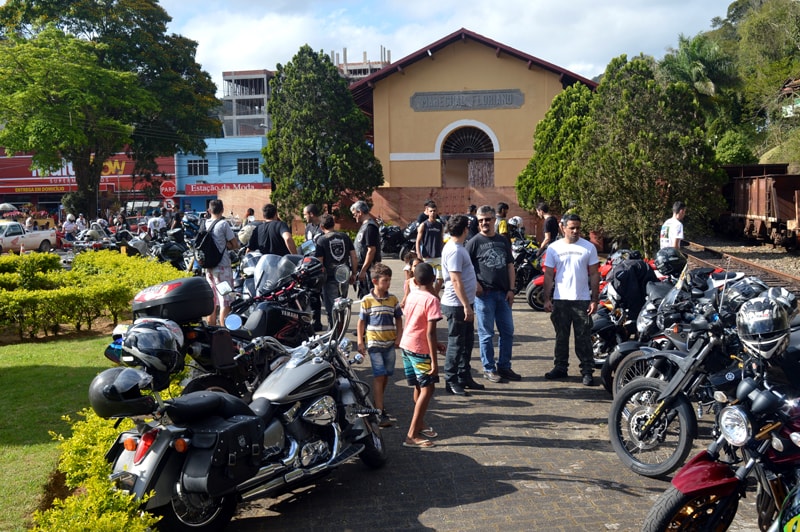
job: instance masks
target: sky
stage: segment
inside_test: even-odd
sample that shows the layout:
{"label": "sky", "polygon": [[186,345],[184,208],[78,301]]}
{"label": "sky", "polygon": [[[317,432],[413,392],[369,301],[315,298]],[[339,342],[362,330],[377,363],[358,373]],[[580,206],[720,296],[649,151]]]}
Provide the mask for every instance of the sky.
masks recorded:
{"label": "sky", "polygon": [[221,91],[222,71],[261,69],[275,70],[278,64],[287,64],[305,43],[316,51],[342,54],[346,47],[349,62],[361,61],[366,51],[368,60],[380,61],[382,47],[389,51],[394,62],[460,29],[464,28],[588,78],[601,74],[610,60],[624,53],[630,57],[643,53],[659,58],[677,45],[679,35],[693,36],[710,28],[713,17],[725,18],[730,0],[467,0],[363,0],[359,1],[345,0],[160,0],[172,19],[169,30],[198,42],[196,59],[211,76]]}

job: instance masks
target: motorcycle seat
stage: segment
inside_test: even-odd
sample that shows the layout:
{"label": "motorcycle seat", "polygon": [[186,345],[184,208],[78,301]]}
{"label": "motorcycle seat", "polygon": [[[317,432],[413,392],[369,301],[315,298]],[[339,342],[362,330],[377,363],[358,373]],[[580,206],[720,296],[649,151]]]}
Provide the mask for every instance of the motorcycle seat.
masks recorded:
{"label": "motorcycle seat", "polygon": [[184,425],[206,419],[212,416],[217,416],[226,419],[238,415],[254,416],[253,410],[240,398],[226,393],[210,391],[199,391],[187,394],[169,401],[164,407],[164,411],[175,424]]}

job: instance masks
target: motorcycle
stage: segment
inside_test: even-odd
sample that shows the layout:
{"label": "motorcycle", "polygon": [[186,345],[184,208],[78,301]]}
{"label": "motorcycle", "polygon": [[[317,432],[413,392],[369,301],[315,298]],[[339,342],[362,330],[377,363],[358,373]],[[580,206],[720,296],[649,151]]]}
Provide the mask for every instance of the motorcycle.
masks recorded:
{"label": "motorcycle", "polygon": [[[669,380],[641,377],[632,380],[617,393],[611,405],[608,418],[609,435],[613,449],[623,463],[633,471],[643,476],[657,477],[675,470],[685,460],[697,435],[697,417],[715,406],[714,393],[721,390],[732,393],[743,374],[738,359],[730,360],[738,353],[732,353],[728,346],[735,345],[736,333],[725,328],[724,321],[710,304],[705,313],[691,322],[688,342],[689,352],[671,351],[659,351],[659,360],[668,362],[660,369],[669,375]],[[697,414],[691,403],[698,402]]]}
{"label": "motorcycle", "polygon": [[379,227],[381,242],[381,251],[386,254],[400,254],[401,247],[404,242],[405,238],[403,234],[403,230],[398,226],[394,225],[386,225],[381,218],[377,219]]}
{"label": "motorcycle", "polygon": [[528,286],[533,279],[542,274],[542,260],[538,253],[538,243],[534,240],[529,240],[522,238],[517,238],[511,243],[512,251],[512,256],[514,260],[514,267],[516,275],[514,289],[515,293],[519,293]]}
{"label": "motorcycle", "polygon": [[399,255],[400,260],[405,261],[408,253],[416,250],[416,242],[419,223],[415,221],[413,221],[402,231],[403,241],[400,246]]}
{"label": "motorcycle", "polygon": [[761,323],[759,337],[750,351],[754,358],[754,375],[741,381],[733,396],[718,393],[717,398],[724,406],[717,415],[718,437],[711,445],[688,462],[675,476],[669,489],[658,498],[645,519],[643,532],[654,532],[673,530],[727,530],[735,517],[739,503],[754,478],[756,485],[755,502],[760,530],[793,530],[778,525],[786,525],[797,515],[796,496],[786,496],[797,492],[800,481],[800,408],[797,401],[798,363],[800,350],[793,346],[780,348],[774,353],[761,347],[783,341],[780,337],[769,337],[769,332]]}
{"label": "motorcycle", "polygon": [[[143,369],[113,368],[100,373],[92,382],[89,393],[91,406],[102,418],[131,418],[137,426],[120,434],[105,457],[112,465],[111,480],[148,511],[164,516],[158,526],[169,531],[214,531],[224,529],[233,516],[238,502],[278,495],[310,483],[357,455],[368,468],[381,468],[388,458],[378,420],[379,411],[371,404],[369,386],[358,378],[351,366],[364,358],[349,355],[349,343],[343,338],[349,324],[351,300],[339,298],[334,305],[335,323],[331,330],[295,348],[281,347],[288,361],[273,371],[254,393],[250,404],[232,395],[208,391],[192,393],[162,401],[160,393],[169,385],[154,357],[139,359]],[[263,338],[277,349],[280,343]]]}

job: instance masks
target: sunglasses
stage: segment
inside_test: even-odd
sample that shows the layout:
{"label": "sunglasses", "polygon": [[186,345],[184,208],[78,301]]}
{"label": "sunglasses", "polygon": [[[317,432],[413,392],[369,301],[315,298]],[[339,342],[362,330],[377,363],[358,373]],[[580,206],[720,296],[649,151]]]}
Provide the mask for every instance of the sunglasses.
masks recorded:
{"label": "sunglasses", "polygon": [[483,223],[484,222],[488,223],[493,221],[493,218],[479,218],[478,221],[479,223]]}

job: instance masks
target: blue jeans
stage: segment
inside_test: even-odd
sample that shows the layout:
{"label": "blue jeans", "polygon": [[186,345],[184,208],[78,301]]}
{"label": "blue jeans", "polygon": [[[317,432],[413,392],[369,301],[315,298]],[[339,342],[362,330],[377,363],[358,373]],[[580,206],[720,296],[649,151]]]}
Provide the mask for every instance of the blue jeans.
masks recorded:
{"label": "blue jeans", "polygon": [[[493,290],[484,293],[476,298],[474,303],[478,332],[481,360],[485,371],[494,371],[498,369],[511,369],[511,362],[514,327],[511,307],[506,300],[506,292]],[[498,343],[499,357],[495,366],[493,340],[495,323],[499,334],[499,339]]]}
{"label": "blue jeans", "polygon": [[447,318],[448,328],[448,340],[444,368],[445,380],[449,383],[463,383],[472,381],[470,363],[474,342],[474,321],[465,321],[464,307],[441,305],[442,314]]}

